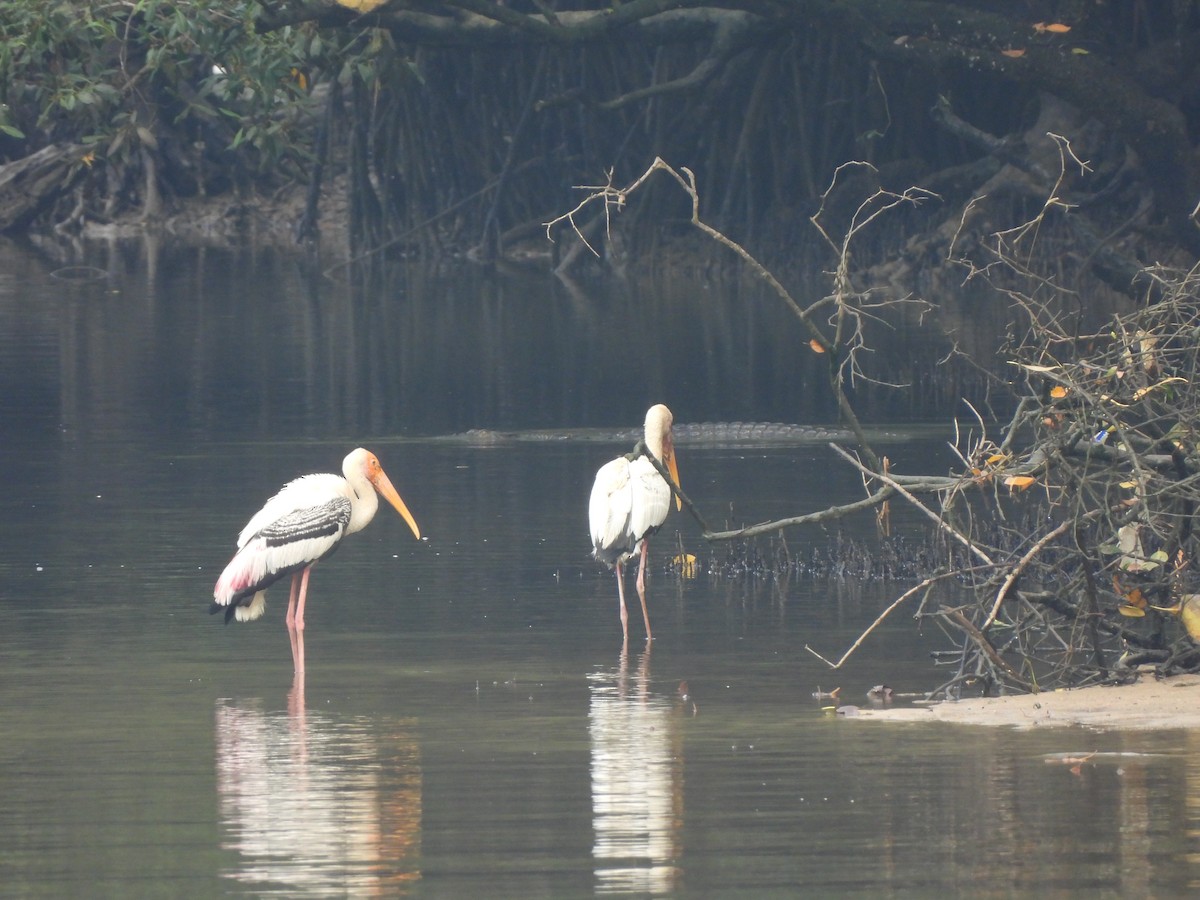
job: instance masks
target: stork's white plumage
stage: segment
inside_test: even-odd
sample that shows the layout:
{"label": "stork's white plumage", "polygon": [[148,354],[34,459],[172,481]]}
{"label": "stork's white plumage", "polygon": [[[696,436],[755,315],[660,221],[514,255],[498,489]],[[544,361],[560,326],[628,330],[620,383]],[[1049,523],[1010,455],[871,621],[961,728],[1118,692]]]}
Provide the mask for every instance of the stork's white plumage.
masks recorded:
{"label": "stork's white plumage", "polygon": [[[643,456],[630,455],[613,459],[598,470],[589,503],[589,519],[594,557],[616,569],[620,604],[619,610],[624,636],[628,637],[628,615],[624,597],[623,568],[627,560],[640,553],[637,587],[641,602],[648,640],[652,638],[645,595],[644,576],[648,552],[647,537],[657,531],[668,515],[672,491],[653,464]],[[644,429],[645,443],[650,452],[667,467],[675,483],[679,483],[672,434],[673,417],[666,405],[658,404],[648,409]]]}
{"label": "stork's white plumage", "polygon": [[346,456],[343,465],[344,478],[333,474],[306,475],[289,482],[256,513],[238,536],[238,551],[217,580],[211,612],[224,610],[226,623],[232,618],[245,622],[259,618],[265,611],[265,589],[290,573],[293,578],[286,620],[289,629],[303,629],[305,601],[310,570],[315,563],[333,552],[345,536],[361,530],[373,519],[378,508],[378,494],[382,494],[420,538],[418,526],[374,454],[360,447]]}

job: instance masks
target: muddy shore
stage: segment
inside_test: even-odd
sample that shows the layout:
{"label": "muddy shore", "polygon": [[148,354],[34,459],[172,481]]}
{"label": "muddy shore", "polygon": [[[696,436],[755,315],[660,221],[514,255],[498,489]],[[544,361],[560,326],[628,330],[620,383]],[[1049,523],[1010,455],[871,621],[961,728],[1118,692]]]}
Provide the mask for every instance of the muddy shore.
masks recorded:
{"label": "muddy shore", "polygon": [[1067,726],[1081,726],[1098,730],[1140,730],[1200,728],[1200,675],[1179,676],[1159,681],[1148,674],[1134,684],[1119,686],[1098,686],[1028,695],[973,699],[929,705],[897,706],[878,709],[859,709],[854,720],[898,723],[939,722],[984,726],[1001,726],[1022,729]]}

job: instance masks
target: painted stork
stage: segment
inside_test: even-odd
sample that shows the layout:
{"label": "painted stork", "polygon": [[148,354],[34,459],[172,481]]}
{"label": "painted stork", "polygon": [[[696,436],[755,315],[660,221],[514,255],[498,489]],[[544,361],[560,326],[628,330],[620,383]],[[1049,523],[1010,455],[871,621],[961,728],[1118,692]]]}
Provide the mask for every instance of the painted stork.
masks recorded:
{"label": "painted stork", "polygon": [[251,621],[264,615],[266,588],[290,573],[292,581],[286,621],[289,630],[302,630],[308,581],[312,566],[335,551],[345,537],[361,530],[374,518],[379,503],[377,493],[383,495],[420,539],[418,526],[374,454],[360,447],[346,456],[343,465],[344,478],[333,474],[307,474],[288,483],[253,516],[238,537],[238,551],[217,580],[211,612],[225,611],[225,620]]}
{"label": "painted stork", "polygon": [[[648,537],[659,529],[668,514],[672,491],[653,464],[643,456],[629,454],[615,459],[602,466],[597,473],[590,497],[589,518],[594,557],[616,569],[623,634],[628,640],[628,620],[623,579],[625,562],[640,553],[640,563],[636,582],[645,622],[647,640],[652,639],[645,594],[644,577],[648,553]],[[672,431],[673,417],[666,405],[658,404],[647,411],[644,428],[645,444],[651,453],[667,467],[677,486],[679,481],[675,459]],[[682,508],[677,496],[676,507]]]}

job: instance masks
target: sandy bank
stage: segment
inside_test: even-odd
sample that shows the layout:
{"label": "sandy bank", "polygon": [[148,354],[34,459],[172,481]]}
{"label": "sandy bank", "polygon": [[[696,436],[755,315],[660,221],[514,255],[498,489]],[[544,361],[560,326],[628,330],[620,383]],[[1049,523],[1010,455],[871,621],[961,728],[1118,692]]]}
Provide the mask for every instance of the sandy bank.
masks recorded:
{"label": "sandy bank", "polygon": [[1012,726],[1023,729],[1078,725],[1100,730],[1131,730],[1200,728],[1200,676],[1179,676],[1158,682],[1148,675],[1135,684],[1110,687],[1101,686],[1028,695],[966,700],[925,706],[899,706],[881,709],[860,709],[854,718],[859,721],[910,722],[940,722],[992,726]]}

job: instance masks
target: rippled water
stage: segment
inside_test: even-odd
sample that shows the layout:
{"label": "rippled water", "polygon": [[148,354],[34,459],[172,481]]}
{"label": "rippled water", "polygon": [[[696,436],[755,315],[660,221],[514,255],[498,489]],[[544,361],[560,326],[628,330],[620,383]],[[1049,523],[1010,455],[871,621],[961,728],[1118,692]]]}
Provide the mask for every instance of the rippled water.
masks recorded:
{"label": "rippled water", "polygon": [[[585,441],[468,442],[437,437],[470,428],[608,427],[636,423],[648,399],[668,399],[681,419],[822,419],[804,396],[809,358],[789,356],[790,326],[765,312],[748,325],[716,301],[680,320],[678,299],[617,294],[568,300],[545,285],[453,273],[364,297],[268,257],[98,255],[103,278],[63,283],[48,262],[6,246],[0,256],[0,456],[6,482],[0,513],[0,896],[398,896],[569,897],[608,894],[707,896],[945,895],[1182,896],[1200,885],[1200,738],[1194,731],[1103,735],[1070,729],[1024,733],[932,725],[895,727],[826,716],[811,692],[838,686],[851,703],[877,682],[916,691],[937,682],[926,652],[935,643],[899,615],[836,674],[804,649],[839,655],[903,586],[839,581],[679,578],[666,567],[678,546],[707,560],[695,526],[678,513],[656,541],[649,590],[656,639],[647,650],[634,612],[628,649],[621,646],[614,579],[589,560],[584,509],[592,472],[624,447]],[[213,582],[243,522],[284,479],[331,469],[359,442],[375,450],[422,527],[420,543],[389,509],[313,573],[305,639],[306,675],[296,676],[278,588],[263,622],[226,626],[206,613]],[[858,496],[858,479],[816,444],[679,447],[682,485],[714,522],[763,520]],[[939,464],[942,436],[897,426],[885,449],[899,466]],[[649,322],[678,333],[635,397],[629,367]],[[789,549],[801,554],[830,536],[816,527],[788,533]],[[605,326],[614,312],[643,324],[610,337]],[[1061,760],[1106,750],[1079,765]],[[866,538],[872,522],[846,525]]]}

